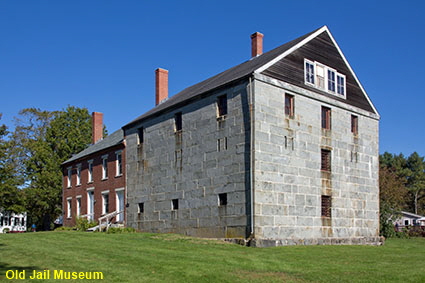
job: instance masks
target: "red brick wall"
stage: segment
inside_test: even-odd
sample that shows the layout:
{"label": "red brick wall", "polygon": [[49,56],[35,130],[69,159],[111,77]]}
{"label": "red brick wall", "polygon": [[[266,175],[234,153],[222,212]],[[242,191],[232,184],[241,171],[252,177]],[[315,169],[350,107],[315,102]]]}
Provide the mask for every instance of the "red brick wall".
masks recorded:
{"label": "red brick wall", "polygon": [[[95,202],[94,209],[94,220],[97,221],[102,215],[102,192],[109,191],[109,212],[116,211],[116,189],[120,189],[125,188],[125,149],[123,143],[114,147],[93,154],[84,158],[65,165],[63,167],[63,222],[64,226],[75,226],[77,207],[77,196],[81,196],[81,216],[88,213],[88,189],[94,188],[94,198]],[[122,160],[122,175],[116,177],[116,151],[122,150],[121,154]],[[108,154],[108,178],[102,181],[102,156]],[[88,161],[93,159],[93,181],[88,184]],[[67,181],[68,167],[72,167],[71,187],[67,188]],[[81,163],[81,185],[77,185],[77,165]],[[67,199],[71,197],[71,218],[67,218]],[[126,193],[124,189],[124,206],[126,202]],[[124,214],[124,223],[125,221],[125,212]]]}

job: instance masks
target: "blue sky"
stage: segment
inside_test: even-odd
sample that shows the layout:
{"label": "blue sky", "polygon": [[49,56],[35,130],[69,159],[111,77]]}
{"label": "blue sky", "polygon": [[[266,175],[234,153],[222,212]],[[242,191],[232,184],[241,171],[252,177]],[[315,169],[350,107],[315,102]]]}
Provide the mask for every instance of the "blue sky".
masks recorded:
{"label": "blue sky", "polygon": [[169,70],[169,91],[172,95],[189,86],[249,59],[250,55],[250,34],[256,31],[264,33],[264,52],[322,26],[327,25],[381,115],[380,132],[380,151],[409,154],[416,150],[420,155],[425,156],[425,60],[424,56],[425,32],[425,1],[352,1],[348,3],[341,1],[183,1],[114,1],[102,0],[80,1],[49,1],[23,0],[19,1],[0,1],[0,111],[3,115],[1,122],[13,129],[13,118],[22,108],[35,107],[47,110],[58,110],[73,105],[104,113],[104,121],[110,133],[152,108],[154,104],[154,71],[158,66]]}

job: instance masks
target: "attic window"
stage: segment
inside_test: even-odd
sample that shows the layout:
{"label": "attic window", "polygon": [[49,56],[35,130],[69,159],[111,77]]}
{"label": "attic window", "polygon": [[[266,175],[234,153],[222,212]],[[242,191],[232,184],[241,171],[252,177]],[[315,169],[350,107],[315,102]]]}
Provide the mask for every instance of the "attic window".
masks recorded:
{"label": "attic window", "polygon": [[304,63],[305,84],[308,85],[345,99],[346,97],[346,79],[345,75],[339,73],[334,69],[330,68],[330,67],[315,61],[316,62],[311,61],[307,59],[304,59],[305,65]]}

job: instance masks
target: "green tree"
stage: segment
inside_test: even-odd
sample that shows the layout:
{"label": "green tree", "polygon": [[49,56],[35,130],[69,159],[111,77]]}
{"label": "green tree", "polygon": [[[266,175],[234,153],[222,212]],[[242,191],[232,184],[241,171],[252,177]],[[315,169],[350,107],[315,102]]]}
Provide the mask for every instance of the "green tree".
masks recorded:
{"label": "green tree", "polygon": [[410,193],[406,198],[408,206],[407,205],[406,210],[419,214],[425,213],[425,166],[424,157],[419,156],[418,152],[414,152],[407,158],[402,154],[397,155],[386,152],[380,156],[380,162],[381,166],[391,169],[395,173],[404,180]]}
{"label": "green tree", "polygon": [[[416,151],[409,156],[407,160],[406,165],[408,171],[407,178],[407,186],[409,190],[413,197],[413,203],[414,211],[417,215],[419,211],[418,205],[418,201],[425,197],[425,166],[424,157],[419,156],[419,155]],[[421,212],[423,212],[423,208],[420,208]]]}
{"label": "green tree", "polygon": [[14,139],[18,148],[17,153],[21,162],[21,168],[26,178],[26,183],[25,194],[27,201],[27,209],[29,213],[31,221],[41,227],[45,230],[49,229],[54,219],[61,214],[62,196],[62,175],[61,164],[73,155],[87,147],[91,141],[91,118],[86,108],[80,108],[69,106],[63,111],[50,112],[32,108],[21,111],[21,117],[14,133]]}
{"label": "green tree", "polygon": [[385,166],[381,166],[379,174],[380,204],[380,231],[381,235],[386,237],[390,237],[394,236],[394,228],[393,221],[400,216],[401,210],[405,208],[406,204],[406,199],[408,192],[405,186],[405,179],[400,177],[391,169]]}
{"label": "green tree", "polygon": [[[14,212],[18,213],[24,211],[24,200],[22,192],[19,188],[22,181],[18,176],[16,169],[16,165],[11,155],[12,143],[8,140],[6,138],[8,134],[7,127],[4,125],[0,125],[0,211]],[[0,114],[0,120],[2,115]]]}

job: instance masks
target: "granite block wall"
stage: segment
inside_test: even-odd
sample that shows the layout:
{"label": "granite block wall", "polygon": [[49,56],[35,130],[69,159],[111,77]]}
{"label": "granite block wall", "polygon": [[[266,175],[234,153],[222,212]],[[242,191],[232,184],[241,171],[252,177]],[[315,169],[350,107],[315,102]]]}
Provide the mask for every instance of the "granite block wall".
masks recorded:
{"label": "granite block wall", "polygon": [[[255,86],[255,124],[254,128],[255,144],[254,194],[255,204],[255,239],[269,239],[278,240],[279,244],[333,242],[329,239],[338,239],[348,243],[355,242],[361,243],[366,242],[377,243],[379,234],[379,195],[378,172],[379,160],[378,135],[379,117],[371,113],[339,102],[307,90],[261,75],[256,75]],[[295,113],[294,117],[285,116],[284,103],[285,93],[294,95]],[[321,129],[321,106],[331,108],[331,130]],[[331,150],[331,172],[321,171],[321,149]],[[322,195],[331,197],[331,217],[322,216]],[[351,115],[357,116],[359,132],[356,136],[351,132]]]}
{"label": "granite block wall", "polygon": [[[249,175],[249,142],[250,133],[249,112],[247,100],[247,84],[243,83],[210,94],[197,100],[144,121],[125,131],[127,146],[127,188],[128,196],[127,221],[129,226],[148,232],[172,232],[201,237],[246,238],[249,208],[246,204]],[[218,119],[217,98],[226,94],[228,114],[223,118]],[[174,115],[182,112],[182,132],[175,132]],[[138,145],[138,131],[139,127],[144,127],[144,142]]]}

